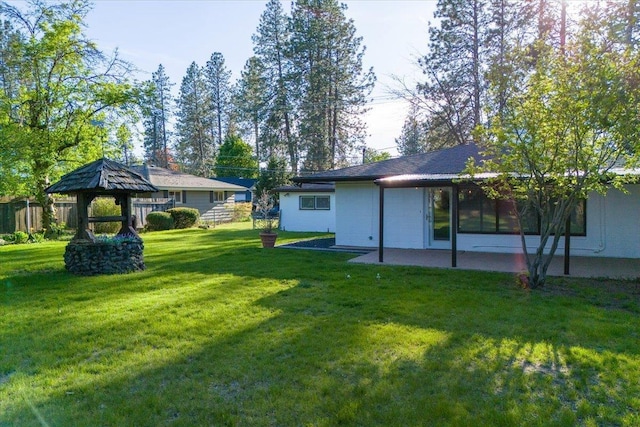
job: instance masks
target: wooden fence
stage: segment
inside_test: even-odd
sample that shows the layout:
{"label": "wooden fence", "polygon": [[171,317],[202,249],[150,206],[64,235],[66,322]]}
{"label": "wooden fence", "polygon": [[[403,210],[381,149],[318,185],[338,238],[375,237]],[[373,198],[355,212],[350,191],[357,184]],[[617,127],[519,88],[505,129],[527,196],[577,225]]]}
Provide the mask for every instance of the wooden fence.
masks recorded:
{"label": "wooden fence", "polygon": [[[42,230],[42,208],[40,204],[32,200],[22,199],[16,199],[10,201],[0,202],[0,234],[8,234],[17,231],[29,232],[31,230]],[[148,213],[152,211],[165,211],[175,206],[173,199],[133,199],[133,214],[136,215],[137,223],[137,227],[142,229],[146,224],[145,219]],[[56,214],[58,218],[58,224],[64,223],[67,228],[74,229],[77,225],[76,199],[56,199],[55,204]]]}

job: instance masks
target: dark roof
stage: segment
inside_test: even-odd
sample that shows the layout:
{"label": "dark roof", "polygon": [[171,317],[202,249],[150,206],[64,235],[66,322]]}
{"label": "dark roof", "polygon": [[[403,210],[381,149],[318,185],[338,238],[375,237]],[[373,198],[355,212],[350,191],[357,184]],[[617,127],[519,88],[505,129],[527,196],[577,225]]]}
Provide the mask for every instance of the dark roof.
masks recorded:
{"label": "dark roof", "polygon": [[419,154],[391,159],[334,170],[316,173],[312,175],[295,177],[293,182],[325,182],[348,181],[369,181],[392,176],[418,174],[460,174],[464,169],[469,158],[481,159],[478,148],[475,144],[467,144]]}
{"label": "dark roof", "polygon": [[246,191],[243,187],[213,179],[206,178],[180,172],[156,166],[143,164],[130,167],[139,173],[161,190],[167,190],[171,189],[180,190],[209,191]]}
{"label": "dark roof", "polygon": [[214,178],[210,178],[219,181],[244,187],[248,190],[255,186],[257,179],[244,178],[232,177],[216,177]]}
{"label": "dark roof", "polygon": [[274,189],[274,191],[281,192],[335,192],[335,184],[331,183],[301,183],[294,185],[287,185],[278,187]]}
{"label": "dark roof", "polygon": [[104,159],[97,160],[63,176],[58,182],[52,185],[45,190],[48,193],[58,193],[62,194],[88,191],[105,192],[129,192],[133,193],[157,191],[157,188],[142,176],[136,172],[117,162],[102,158]]}

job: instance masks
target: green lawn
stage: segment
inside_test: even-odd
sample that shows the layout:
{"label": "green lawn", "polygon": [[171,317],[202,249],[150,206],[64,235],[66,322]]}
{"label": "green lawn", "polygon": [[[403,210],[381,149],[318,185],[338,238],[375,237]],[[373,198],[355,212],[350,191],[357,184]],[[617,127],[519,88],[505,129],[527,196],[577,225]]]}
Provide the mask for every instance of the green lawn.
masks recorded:
{"label": "green lawn", "polygon": [[[218,227],[214,230],[182,230],[144,234],[147,271],[121,276],[75,277],[65,272],[62,259],[65,242],[0,247],[0,426],[331,426],[338,425],[385,426],[640,425],[640,291],[637,283],[596,282],[553,279],[544,291],[527,292],[516,287],[513,276],[491,273],[347,264],[348,254],[260,248],[257,233],[243,224]],[[279,243],[300,235],[281,232]]]}

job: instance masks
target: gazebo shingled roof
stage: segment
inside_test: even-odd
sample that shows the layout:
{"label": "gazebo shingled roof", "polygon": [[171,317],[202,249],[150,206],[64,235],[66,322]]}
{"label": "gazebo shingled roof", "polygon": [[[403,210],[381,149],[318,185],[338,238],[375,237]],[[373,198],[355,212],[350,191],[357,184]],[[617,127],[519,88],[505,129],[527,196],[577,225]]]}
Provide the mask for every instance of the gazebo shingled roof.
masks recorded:
{"label": "gazebo shingled roof", "polygon": [[117,162],[103,158],[95,161],[65,175],[56,183],[46,189],[46,193],[58,193],[62,194],[84,192],[107,193],[111,194],[124,192],[132,193],[155,192],[159,190],[141,175],[131,170],[125,166]]}

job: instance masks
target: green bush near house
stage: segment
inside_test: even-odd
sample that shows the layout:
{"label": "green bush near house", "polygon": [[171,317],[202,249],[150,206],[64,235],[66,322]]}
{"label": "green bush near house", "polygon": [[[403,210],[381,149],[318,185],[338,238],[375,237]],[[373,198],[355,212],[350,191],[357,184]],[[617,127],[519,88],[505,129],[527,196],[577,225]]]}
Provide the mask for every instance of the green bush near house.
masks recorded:
{"label": "green bush near house", "polygon": [[169,230],[174,228],[174,220],[170,213],[161,211],[154,211],[149,213],[146,217],[146,229],[149,231],[158,231]]}
{"label": "green bush near house", "polygon": [[233,221],[236,222],[249,221],[251,217],[252,205],[249,201],[244,203],[235,203],[233,206]]}
{"label": "green bush near house", "polygon": [[[99,197],[92,202],[92,216],[96,217],[121,216],[121,208],[115,204],[115,200],[113,198]],[[121,222],[99,222],[94,224],[94,232],[97,234],[114,234],[118,232],[121,226]]]}
{"label": "green bush near house", "polygon": [[174,224],[175,229],[182,229],[194,227],[197,225],[200,217],[199,210],[192,208],[181,207],[179,208],[173,208],[166,211],[173,217]]}

